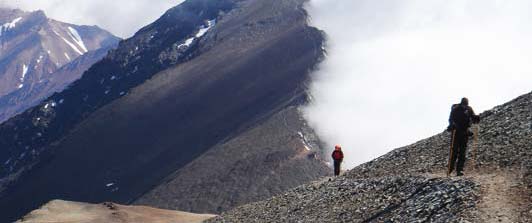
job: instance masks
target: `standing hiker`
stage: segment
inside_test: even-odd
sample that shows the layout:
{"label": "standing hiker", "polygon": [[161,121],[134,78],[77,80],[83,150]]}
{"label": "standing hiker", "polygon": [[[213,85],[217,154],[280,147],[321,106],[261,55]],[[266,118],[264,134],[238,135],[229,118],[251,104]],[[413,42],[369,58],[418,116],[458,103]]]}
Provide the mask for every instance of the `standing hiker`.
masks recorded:
{"label": "standing hiker", "polygon": [[480,120],[479,116],[475,115],[473,110],[468,103],[468,99],[464,97],[459,104],[454,104],[452,107],[449,120],[449,125],[447,130],[452,132],[451,145],[448,168],[448,174],[452,173],[456,166],[456,176],[462,176],[466,157],[466,152],[468,137],[472,136],[473,134],[469,129],[472,123],[478,123]]}
{"label": "standing hiker", "polygon": [[335,149],[332,154],[332,157],[334,161],[334,175],[337,176],[340,174],[340,167],[341,163],[343,160],[344,156],[342,151],[341,150],[341,146],[336,144]]}

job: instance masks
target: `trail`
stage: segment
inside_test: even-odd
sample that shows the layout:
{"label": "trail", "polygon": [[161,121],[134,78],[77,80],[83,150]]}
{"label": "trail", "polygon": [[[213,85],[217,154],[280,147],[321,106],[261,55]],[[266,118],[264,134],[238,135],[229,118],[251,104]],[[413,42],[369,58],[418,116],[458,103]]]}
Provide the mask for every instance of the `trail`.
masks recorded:
{"label": "trail", "polygon": [[477,217],[479,218],[479,222],[520,222],[519,219],[520,214],[528,210],[522,210],[526,205],[526,193],[519,186],[520,181],[518,176],[515,171],[497,169],[492,171],[486,171],[474,172],[469,178],[476,182],[480,185],[481,195],[479,203],[477,207]]}
{"label": "trail", "polygon": [[[520,214],[531,210],[526,210],[528,201],[527,200],[528,195],[521,185],[518,172],[510,169],[502,169],[490,167],[466,167],[463,178],[476,182],[480,187],[479,199],[474,214],[476,218],[474,222],[485,222],[489,223],[493,222],[502,223],[520,222]],[[443,178],[447,178],[446,173],[442,171],[438,173],[424,175],[428,177]],[[451,178],[458,178],[452,175]]]}

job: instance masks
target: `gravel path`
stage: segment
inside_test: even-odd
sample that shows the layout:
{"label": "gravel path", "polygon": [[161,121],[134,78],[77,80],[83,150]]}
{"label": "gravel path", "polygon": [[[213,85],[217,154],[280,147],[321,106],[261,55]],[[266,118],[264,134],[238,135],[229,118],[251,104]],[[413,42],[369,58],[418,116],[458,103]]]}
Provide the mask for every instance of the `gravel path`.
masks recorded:
{"label": "gravel path", "polygon": [[481,195],[480,202],[478,205],[478,214],[481,222],[519,222],[519,214],[525,211],[522,207],[526,207],[526,192],[518,188],[519,180],[517,175],[509,171],[500,170],[496,170],[490,173],[474,174],[472,177],[474,181],[479,183],[481,187]]}

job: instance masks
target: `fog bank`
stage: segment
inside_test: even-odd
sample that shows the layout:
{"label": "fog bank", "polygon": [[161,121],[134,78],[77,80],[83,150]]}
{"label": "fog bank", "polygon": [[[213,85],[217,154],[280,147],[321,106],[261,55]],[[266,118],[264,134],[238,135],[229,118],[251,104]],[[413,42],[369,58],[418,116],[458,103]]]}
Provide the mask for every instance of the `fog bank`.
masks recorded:
{"label": "fog bank", "polygon": [[332,151],[334,144],[341,144],[346,155],[345,162],[349,168],[372,159],[389,151],[441,132],[445,129],[451,105],[459,102],[461,97],[466,96],[477,113],[510,100],[532,90],[532,1],[466,0],[333,0],[311,0],[307,6],[313,25],[327,33],[327,58],[313,75],[309,91],[313,100],[304,110],[306,118]]}

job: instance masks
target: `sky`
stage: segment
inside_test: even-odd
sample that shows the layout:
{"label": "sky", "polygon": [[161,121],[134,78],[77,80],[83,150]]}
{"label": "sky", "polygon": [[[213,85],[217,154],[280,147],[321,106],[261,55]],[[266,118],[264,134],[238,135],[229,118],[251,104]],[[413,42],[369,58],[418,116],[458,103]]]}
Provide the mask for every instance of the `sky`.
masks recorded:
{"label": "sky", "polygon": [[[313,72],[309,91],[313,101],[303,109],[306,118],[331,151],[335,144],[341,144],[346,155],[345,166],[349,168],[377,157],[395,148],[410,144],[443,131],[447,125],[448,115],[451,105],[466,96],[477,113],[491,108],[532,90],[532,1],[526,0],[505,1],[501,0],[310,0],[306,7],[309,13],[311,24],[324,31],[327,36],[327,56],[317,71]],[[123,38],[131,37],[134,32],[157,19],[168,9],[178,4],[184,0],[0,0],[0,6],[16,7],[28,11],[42,9],[49,17],[66,22],[83,25],[97,25]]]}
{"label": "sky", "polygon": [[64,22],[72,23],[78,25],[97,25],[120,37],[124,38],[131,37],[135,32],[159,18],[166,10],[181,3],[184,0],[37,0],[0,0],[0,6],[8,6],[12,8],[19,8],[28,11],[32,11],[40,9],[44,11],[48,17]]}
{"label": "sky", "polygon": [[451,104],[459,102],[462,97],[468,97],[472,107],[478,113],[508,101],[518,96],[532,91],[532,13],[532,1],[524,0],[505,1],[498,0],[311,0],[307,7],[312,24],[327,33],[327,56],[317,71],[313,73],[309,91],[313,100],[304,110],[305,117],[328,147],[327,152],[331,152],[335,144],[340,144],[344,149],[346,167],[350,168],[384,154],[392,149],[407,145],[441,132],[447,127]]}

